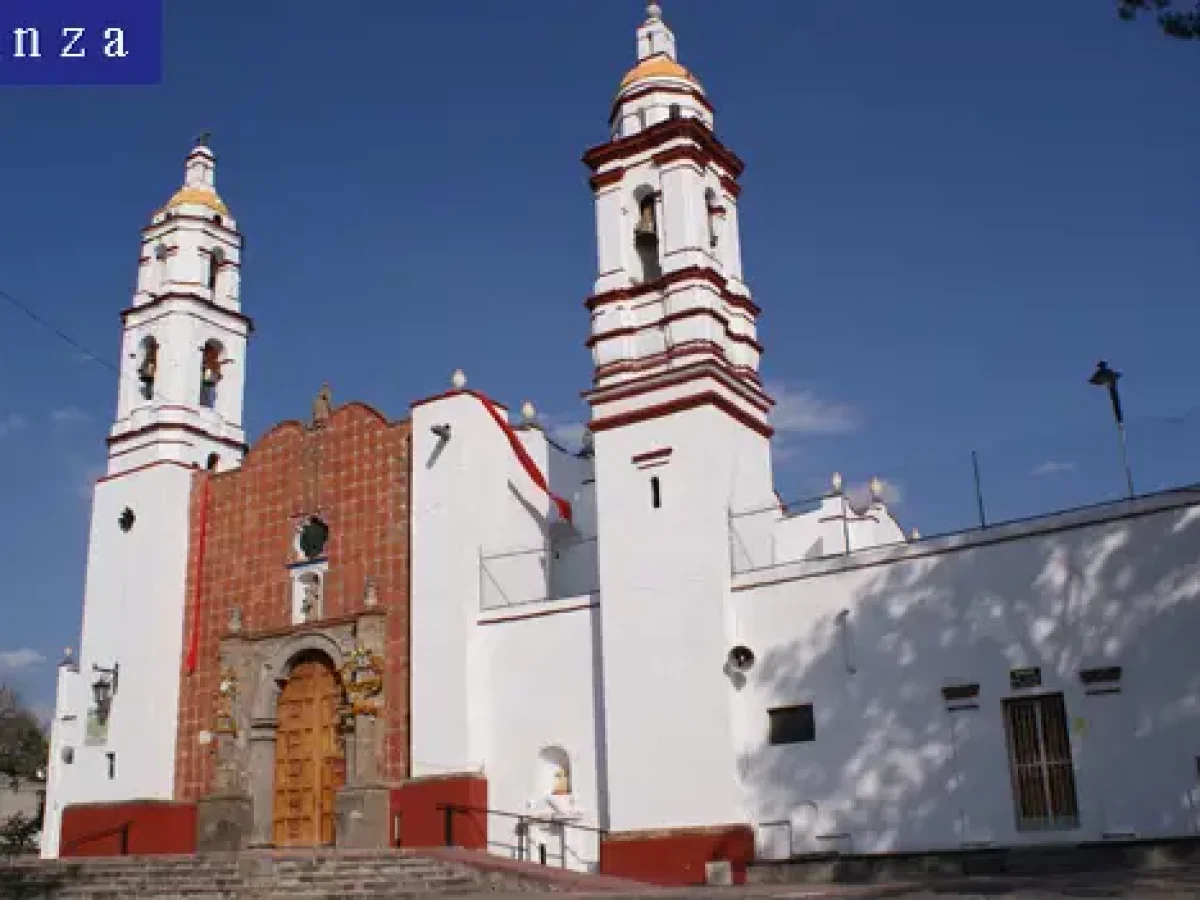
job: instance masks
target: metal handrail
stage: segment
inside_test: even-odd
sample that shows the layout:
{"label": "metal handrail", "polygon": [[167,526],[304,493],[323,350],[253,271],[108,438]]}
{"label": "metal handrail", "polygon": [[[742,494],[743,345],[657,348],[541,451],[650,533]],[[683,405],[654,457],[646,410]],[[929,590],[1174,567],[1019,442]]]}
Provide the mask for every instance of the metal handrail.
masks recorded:
{"label": "metal handrail", "polygon": [[[439,803],[436,808],[444,813],[444,834],[445,846],[454,848],[454,817],[460,813],[479,813],[498,816],[517,820],[519,825],[540,824],[558,827],[560,831],[560,864],[562,868],[567,868],[566,835],[567,828],[600,835],[601,839],[609,833],[607,829],[543,817],[463,804]],[[527,836],[523,828],[518,837],[518,851],[525,860],[526,842]],[[539,861],[543,866],[548,864],[543,844],[541,851]]]}
{"label": "metal handrail", "polygon": [[485,553],[481,551],[481,559],[485,562],[550,552],[557,550],[579,547],[598,542],[598,538],[593,536],[556,541],[549,540],[540,545],[513,548]]}

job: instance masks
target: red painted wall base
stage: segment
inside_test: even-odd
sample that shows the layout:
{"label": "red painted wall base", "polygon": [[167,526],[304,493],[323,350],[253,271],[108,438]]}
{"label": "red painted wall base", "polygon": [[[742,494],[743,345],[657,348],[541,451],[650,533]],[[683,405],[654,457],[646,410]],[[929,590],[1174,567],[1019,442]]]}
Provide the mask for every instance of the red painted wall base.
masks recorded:
{"label": "red painted wall base", "polygon": [[194,853],[196,848],[196,808],[195,804],[164,801],[134,801],[114,804],[85,804],[68,806],[63,813],[60,840],[60,857],[87,857],[127,855],[184,855]]}
{"label": "red painted wall base", "polygon": [[439,805],[450,804],[473,809],[453,813],[451,824],[451,838],[453,846],[475,850],[487,850],[487,814],[481,811],[487,809],[488,787],[486,778],[476,775],[449,775],[409,780],[392,791],[390,801],[394,829],[393,844],[408,848],[447,846],[447,813]]}
{"label": "red painted wall base", "polygon": [[601,842],[600,869],[602,874],[664,886],[687,886],[703,884],[706,879],[706,862],[729,861],[732,865],[734,884],[745,884],[747,866],[754,856],[754,835],[749,825],[730,825],[704,828],[615,833],[608,836]]}

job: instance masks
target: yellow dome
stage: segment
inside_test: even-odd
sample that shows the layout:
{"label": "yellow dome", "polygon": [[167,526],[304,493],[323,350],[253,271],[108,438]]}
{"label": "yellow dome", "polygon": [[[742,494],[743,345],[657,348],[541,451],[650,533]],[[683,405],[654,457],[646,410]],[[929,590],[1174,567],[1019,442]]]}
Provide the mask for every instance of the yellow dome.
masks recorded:
{"label": "yellow dome", "polygon": [[689,71],[676,61],[668,56],[660,53],[643,60],[622,79],[621,91],[638,82],[646,79],[668,77],[689,81],[699,89],[700,83]]}
{"label": "yellow dome", "polygon": [[167,209],[186,204],[203,206],[223,215],[229,215],[227,207],[215,192],[205,188],[189,187],[184,187],[174,194],[163,209]]}

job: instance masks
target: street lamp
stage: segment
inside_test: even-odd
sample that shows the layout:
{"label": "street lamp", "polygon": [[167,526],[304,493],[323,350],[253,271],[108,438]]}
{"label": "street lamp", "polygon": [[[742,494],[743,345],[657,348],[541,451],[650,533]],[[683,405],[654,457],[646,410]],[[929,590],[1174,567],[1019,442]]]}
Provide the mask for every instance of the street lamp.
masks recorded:
{"label": "street lamp", "polygon": [[1090,385],[1106,388],[1109,394],[1119,439],[1122,463],[1124,470],[1128,497],[1132,499],[1135,495],[1129,459],[1123,413],[1119,395],[1118,382],[1122,374],[1110,368],[1105,360],[1097,363],[1096,370],[1089,379]]}
{"label": "street lamp", "polygon": [[98,720],[102,723],[107,722],[111,707],[113,698],[117,691],[119,672],[119,664],[114,664],[113,668],[105,668],[93,663],[93,671],[101,676],[92,685],[94,697],[96,703]]}

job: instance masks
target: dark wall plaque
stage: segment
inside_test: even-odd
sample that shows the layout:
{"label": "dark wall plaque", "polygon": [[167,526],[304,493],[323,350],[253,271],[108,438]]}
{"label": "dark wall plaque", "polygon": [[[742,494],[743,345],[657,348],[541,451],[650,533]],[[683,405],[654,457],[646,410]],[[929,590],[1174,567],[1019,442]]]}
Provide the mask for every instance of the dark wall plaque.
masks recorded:
{"label": "dark wall plaque", "polygon": [[1010,671],[1010,685],[1012,690],[1021,690],[1040,687],[1042,683],[1041,671],[1039,667],[1028,667],[1026,668],[1014,669]]}
{"label": "dark wall plaque", "polygon": [[1122,676],[1122,669],[1119,665],[1112,667],[1088,669],[1080,671],[1080,676],[1083,683],[1090,686],[1099,684],[1117,682],[1121,680]]}

